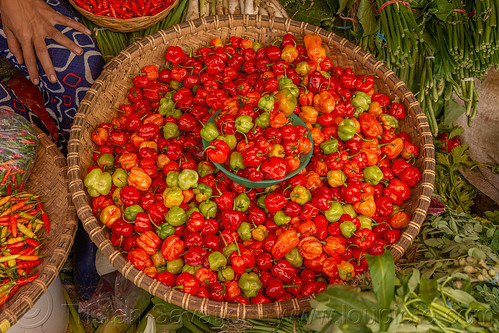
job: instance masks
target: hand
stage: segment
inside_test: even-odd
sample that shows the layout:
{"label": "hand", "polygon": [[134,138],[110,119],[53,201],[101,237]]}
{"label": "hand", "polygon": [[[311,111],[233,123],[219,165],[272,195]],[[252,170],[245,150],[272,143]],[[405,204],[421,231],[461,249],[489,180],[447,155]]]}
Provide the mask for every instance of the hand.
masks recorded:
{"label": "hand", "polygon": [[90,31],[83,25],[63,15],[58,13],[54,10],[42,0],[0,0],[0,13],[10,52],[14,55],[20,64],[25,63],[32,82],[37,86],[39,82],[39,76],[36,58],[38,57],[50,81],[54,83],[58,80],[46,44],[45,39],[50,38],[69,49],[75,54],[79,55],[83,53],[83,49],[77,45],[58,30],[54,26],[58,24],[70,27],[90,36]]}

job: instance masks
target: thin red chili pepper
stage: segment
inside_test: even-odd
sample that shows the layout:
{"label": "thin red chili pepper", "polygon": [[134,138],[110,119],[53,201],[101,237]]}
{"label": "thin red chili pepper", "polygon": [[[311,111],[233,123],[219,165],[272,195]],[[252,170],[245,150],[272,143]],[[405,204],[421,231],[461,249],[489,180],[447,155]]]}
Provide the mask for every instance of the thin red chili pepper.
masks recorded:
{"label": "thin red chili pepper", "polygon": [[32,268],[37,266],[43,262],[43,260],[35,260],[37,261],[33,261],[21,262],[17,264],[17,267],[20,269]]}
{"label": "thin red chili pepper", "polygon": [[0,186],[3,186],[5,183],[11,171],[11,169],[9,169],[4,176],[4,177],[0,183]]}
{"label": "thin red chili pepper", "polygon": [[44,212],[42,215],[42,220],[44,223],[45,228],[48,234],[50,231],[50,223],[48,215]]}
{"label": "thin red chili pepper", "polygon": [[36,251],[37,250],[33,247],[29,247],[25,249],[24,249],[17,254],[21,255],[34,255]]}
{"label": "thin red chili pepper", "polygon": [[10,249],[17,248],[21,248],[21,250],[24,246],[25,245],[23,241],[21,241],[11,244],[7,245],[7,248]]}
{"label": "thin red chili pepper", "polygon": [[137,0],[131,0],[131,2],[130,2],[132,10],[135,15],[135,16],[139,17],[143,15],[141,13],[139,7],[136,1]]}
{"label": "thin red chili pepper", "polygon": [[104,16],[110,13],[110,9],[108,8],[103,9],[98,11],[93,12],[94,15]]}
{"label": "thin red chili pepper", "polygon": [[26,238],[25,240],[26,244],[28,244],[30,246],[36,247],[40,246],[40,243],[36,240],[32,238]]}
{"label": "thin red chili pepper", "polygon": [[111,16],[115,18],[117,18],[117,15],[115,10],[113,6],[110,4],[109,7],[111,12]]}
{"label": "thin red chili pepper", "polygon": [[22,286],[30,283],[36,279],[41,274],[36,274],[25,278],[21,278],[17,280],[17,285]]}
{"label": "thin red chili pepper", "polygon": [[11,215],[10,224],[11,232],[13,237],[17,237],[17,221],[16,214],[12,214],[14,215]]}

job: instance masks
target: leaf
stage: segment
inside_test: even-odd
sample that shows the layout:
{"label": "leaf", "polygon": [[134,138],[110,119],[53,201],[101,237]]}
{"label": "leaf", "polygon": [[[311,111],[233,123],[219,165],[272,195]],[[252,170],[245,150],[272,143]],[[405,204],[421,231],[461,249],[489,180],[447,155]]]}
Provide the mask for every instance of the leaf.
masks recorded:
{"label": "leaf", "polygon": [[446,295],[450,298],[452,298],[455,302],[459,303],[464,306],[468,306],[469,304],[473,302],[477,302],[475,298],[471,295],[463,290],[459,289],[455,289],[450,287],[443,287],[442,289],[445,295]]}
{"label": "leaf", "polygon": [[352,6],[353,2],[352,0],[339,0],[339,8],[337,12],[337,14],[340,14],[345,8],[350,7]]}
{"label": "leaf", "polygon": [[452,3],[446,0],[437,0],[435,1],[436,7],[436,11],[434,11],[434,15],[440,20],[442,21],[446,21],[448,17],[453,11],[453,7]]}
{"label": "leaf", "polygon": [[367,36],[375,33],[377,29],[378,23],[374,15],[372,9],[370,0],[361,0],[357,11],[357,15],[364,31],[362,36]]}
{"label": "leaf", "polygon": [[375,292],[380,309],[390,309],[394,294],[395,278],[395,267],[392,255],[389,251],[385,251],[382,255],[374,256],[368,254],[364,257],[367,259],[369,265],[373,287],[373,291]]}
{"label": "leaf", "polygon": [[454,137],[458,136],[464,133],[464,128],[460,126],[457,126],[453,128],[449,134],[449,139],[453,138]]}
{"label": "leaf", "polygon": [[440,248],[443,244],[443,241],[441,239],[435,238],[431,238],[424,240],[424,242],[427,246],[432,247]]}
{"label": "leaf", "polygon": [[376,303],[370,301],[363,297],[357,292],[351,290],[351,288],[347,288],[337,285],[332,285],[326,289],[326,291],[318,295],[315,299],[311,300],[311,304],[312,308],[321,310],[324,309],[334,310],[346,317],[358,323],[363,323],[365,324],[372,320],[377,321],[379,320],[378,312],[379,308]]}
{"label": "leaf", "polygon": [[434,299],[438,294],[438,283],[436,280],[430,279],[424,279],[422,278],[421,280],[419,289],[420,293],[419,293],[421,298],[425,303],[429,305]]}
{"label": "leaf", "polygon": [[468,255],[471,256],[476,259],[480,259],[484,260],[487,259],[487,255],[481,250],[477,248],[472,248],[468,250]]}
{"label": "leaf", "polygon": [[416,289],[419,284],[421,279],[421,275],[419,270],[415,269],[413,269],[412,273],[408,282],[408,294],[412,294],[413,291],[416,290]]}
{"label": "leaf", "polygon": [[292,19],[300,21],[306,22],[313,25],[320,26],[323,21],[333,19],[333,15],[328,4],[326,0],[307,0],[302,2],[301,0],[284,0],[282,3],[288,12],[293,13]]}

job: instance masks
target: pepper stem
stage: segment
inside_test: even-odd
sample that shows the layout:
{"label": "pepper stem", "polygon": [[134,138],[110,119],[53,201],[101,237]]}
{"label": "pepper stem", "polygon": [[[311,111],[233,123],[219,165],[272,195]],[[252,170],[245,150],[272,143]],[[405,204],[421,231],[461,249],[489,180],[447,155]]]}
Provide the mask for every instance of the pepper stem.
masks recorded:
{"label": "pepper stem", "polygon": [[237,248],[238,255],[241,256],[241,254],[239,246],[236,239],[235,235],[233,235],[234,241]]}

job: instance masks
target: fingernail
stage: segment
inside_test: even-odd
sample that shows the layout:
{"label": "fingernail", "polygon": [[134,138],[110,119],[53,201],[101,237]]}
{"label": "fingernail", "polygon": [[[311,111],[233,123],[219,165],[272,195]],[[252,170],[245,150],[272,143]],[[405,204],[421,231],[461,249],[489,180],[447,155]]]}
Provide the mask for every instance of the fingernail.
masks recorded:
{"label": "fingernail", "polygon": [[32,81],[34,85],[38,85],[39,83],[39,79],[38,78],[34,78]]}
{"label": "fingernail", "polygon": [[57,81],[57,77],[54,75],[50,75],[50,78],[49,78],[52,83],[56,83]]}
{"label": "fingernail", "polygon": [[83,50],[84,49],[80,48],[76,50],[78,51],[76,53],[79,55],[83,54]]}
{"label": "fingernail", "polygon": [[91,31],[87,28],[85,31],[86,34],[89,35],[91,34]]}

